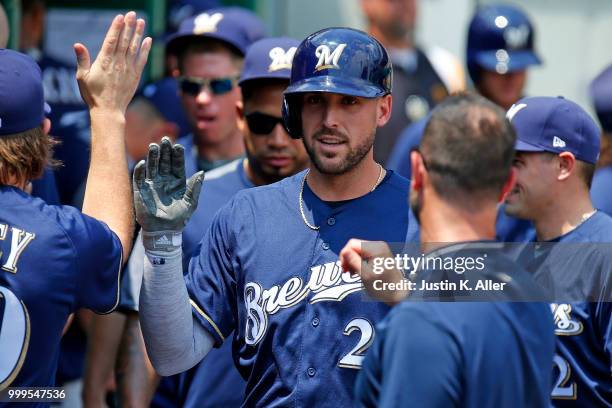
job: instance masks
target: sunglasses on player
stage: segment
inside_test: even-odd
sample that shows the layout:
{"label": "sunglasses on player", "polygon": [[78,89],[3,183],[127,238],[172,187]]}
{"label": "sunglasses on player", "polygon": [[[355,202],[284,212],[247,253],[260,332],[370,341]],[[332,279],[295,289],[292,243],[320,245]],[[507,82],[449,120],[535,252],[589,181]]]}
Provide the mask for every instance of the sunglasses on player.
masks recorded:
{"label": "sunglasses on player", "polygon": [[222,95],[229,92],[234,88],[234,84],[238,77],[229,77],[209,79],[190,77],[179,77],[178,81],[181,91],[185,94],[195,97],[201,92],[203,87],[208,88],[213,95]]}
{"label": "sunglasses on player", "polygon": [[283,124],[283,118],[273,116],[259,112],[255,111],[247,114],[245,116],[248,126],[252,133],[260,135],[267,135],[271,133],[277,124]]}

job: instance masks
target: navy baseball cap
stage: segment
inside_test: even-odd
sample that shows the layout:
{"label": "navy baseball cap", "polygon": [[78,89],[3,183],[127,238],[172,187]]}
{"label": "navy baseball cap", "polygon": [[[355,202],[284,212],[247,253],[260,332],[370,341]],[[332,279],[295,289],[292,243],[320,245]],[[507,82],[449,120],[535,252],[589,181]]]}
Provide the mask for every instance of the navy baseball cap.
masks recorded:
{"label": "navy baseball cap", "polygon": [[29,56],[10,49],[0,49],[0,136],[15,134],[41,126],[45,116],[44,95],[40,68],[36,62]]}
{"label": "navy baseball cap", "polygon": [[249,46],[254,42],[265,36],[265,26],[259,17],[252,12],[239,7],[226,7],[213,9],[189,18],[181,23],[178,31],[169,38],[166,48],[167,53],[176,55],[189,44],[202,39],[213,39],[223,42],[240,55],[244,56]]}
{"label": "navy baseball cap", "polygon": [[516,151],[529,152],[549,152],[553,153],[570,152],[579,160],[593,164],[597,162],[600,150],[600,131],[597,125],[584,109],[575,103],[562,97],[528,97],[520,100],[508,110],[507,117],[515,128],[517,134]]}
{"label": "navy baseball cap", "polygon": [[243,69],[239,83],[240,86],[249,81],[261,79],[285,79],[289,81],[291,74],[292,61],[298,46],[300,42],[295,39],[283,37],[277,38],[266,38],[253,43],[247,52],[245,57]]}
{"label": "navy baseball cap", "polygon": [[482,6],[478,8],[469,26],[467,44],[467,61],[471,76],[474,77],[473,71],[478,67],[501,74],[523,70],[533,65],[541,65],[541,58],[536,54],[534,46],[534,28],[527,15],[521,9],[510,5],[499,4]]}
{"label": "navy baseball cap", "polygon": [[178,95],[178,85],[176,79],[171,77],[167,77],[155,82],[149,84],[144,87],[140,95],[153,105],[162,116],[168,121],[175,123],[179,128],[179,135],[185,135],[190,129],[182,104]]}
{"label": "navy baseball cap", "polygon": [[590,86],[590,93],[596,113],[602,127],[606,133],[612,133],[612,65],[611,65],[598,75],[592,82]]}

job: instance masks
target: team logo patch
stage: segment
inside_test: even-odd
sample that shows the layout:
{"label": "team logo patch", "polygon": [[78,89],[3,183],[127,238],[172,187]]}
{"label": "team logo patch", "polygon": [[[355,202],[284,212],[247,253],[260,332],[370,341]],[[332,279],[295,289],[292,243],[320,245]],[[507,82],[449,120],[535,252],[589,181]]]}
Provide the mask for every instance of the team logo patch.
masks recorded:
{"label": "team logo patch", "polygon": [[280,47],[276,47],[269,51],[269,57],[271,58],[271,62],[268,68],[268,72],[273,72],[284,69],[291,69],[293,59],[297,49],[296,47],[291,47],[286,51]]}
{"label": "team logo patch", "polygon": [[509,47],[513,49],[520,49],[525,47],[527,42],[530,30],[528,26],[523,24],[517,27],[510,27],[505,30],[503,34],[505,40]]}
{"label": "team logo patch", "polygon": [[315,54],[318,59],[317,65],[315,67],[315,72],[326,69],[340,69],[339,64],[338,66],[339,59],[347,45],[343,43],[338,45],[332,52],[330,48],[327,45],[323,44],[317,47]]}
{"label": "team logo patch", "polygon": [[553,141],[553,147],[560,148],[565,148],[566,146],[566,142],[560,138],[556,136],[554,136]]}
{"label": "team logo patch", "polygon": [[224,17],[222,13],[217,13],[210,15],[206,13],[202,13],[195,18],[194,25],[193,34],[199,34],[215,32],[217,31],[217,26]]}
{"label": "team logo patch", "polygon": [[257,345],[267,332],[269,316],[275,314],[283,309],[295,306],[312,294],[308,302],[312,304],[324,301],[340,302],[350,294],[362,290],[362,284],[360,276],[353,276],[343,272],[339,261],[337,261],[311,267],[308,281],[304,282],[300,277],[292,277],[281,285],[275,285],[267,289],[262,288],[261,284],[254,282],[248,282],[244,289],[244,301],[247,315],[245,333],[245,342],[249,345]]}
{"label": "team logo patch", "polygon": [[570,304],[556,304],[554,303],[550,305],[554,320],[555,326],[555,334],[560,335],[577,335],[583,332],[583,326],[581,322],[573,319],[571,314],[572,308]]}

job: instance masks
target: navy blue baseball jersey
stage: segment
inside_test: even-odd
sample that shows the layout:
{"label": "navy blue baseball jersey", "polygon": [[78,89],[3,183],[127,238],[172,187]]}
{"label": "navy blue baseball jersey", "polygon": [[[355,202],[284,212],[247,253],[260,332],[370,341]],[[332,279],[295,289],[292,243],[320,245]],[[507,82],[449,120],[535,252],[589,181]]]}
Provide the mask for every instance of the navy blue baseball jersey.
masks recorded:
{"label": "navy blue baseball jersey", "polygon": [[[420,291],[413,292],[408,299],[397,306],[377,328],[377,335],[366,357],[355,387],[355,394],[360,407],[508,407],[544,407],[548,405],[551,376],[550,367],[553,357],[555,343],[553,325],[548,306],[545,302],[516,302],[510,301],[522,298],[537,298],[543,294],[529,273],[498,250],[490,243],[462,244],[443,247],[427,256],[473,258],[486,254],[485,270],[443,274],[439,270],[423,270],[418,272],[417,289],[423,282],[436,283],[468,279],[472,287],[477,279],[504,283],[504,291],[484,295],[495,302],[422,302],[424,293]],[[450,299],[449,292],[441,292],[445,299]],[[456,296],[465,291],[456,290]]]}
{"label": "navy blue baseball jersey", "polygon": [[2,353],[0,360],[0,389],[9,386],[54,386],[61,334],[68,315],[79,308],[87,308],[103,313],[112,311],[118,302],[122,248],[119,239],[105,224],[83,214],[71,207],[50,206],[40,199],[31,197],[15,187],[0,186],[0,326],[0,341]]}
{"label": "navy blue baseball jersey", "polygon": [[247,385],[244,403],[248,406],[320,406],[328,404],[331,397],[335,406],[349,406],[352,402],[352,387],[365,351],[374,337],[374,326],[388,311],[388,307],[378,302],[363,301],[361,278],[342,272],[338,259],[339,252],[350,238],[404,242],[407,236],[409,213],[407,202],[408,181],[389,171],[382,183],[372,192],[356,199],[339,202],[323,202],[305,185],[303,193],[304,216],[320,229],[314,230],[306,225],[300,213],[300,190],[306,173],[302,172],[274,184],[241,191],[217,214],[196,255],[192,258],[186,279],[195,317],[214,338],[218,347],[233,331],[235,361]]}
{"label": "navy blue baseball jersey", "polygon": [[594,207],[612,216],[612,166],[605,166],[596,170],[593,179],[590,192]]}
{"label": "navy blue baseball jersey", "polygon": [[[227,341],[218,349],[212,349],[199,364],[186,372],[162,379],[158,388],[152,406],[157,407],[191,407],[195,408],[216,407],[239,407],[242,401],[246,384],[235,367],[232,355],[232,342]],[[218,210],[230,200],[238,191],[253,187],[252,182],[246,176],[243,165],[244,159],[240,159],[206,173],[206,178],[197,208],[183,231],[183,257],[188,261],[194,253]]]}
{"label": "navy blue baseball jersey", "polygon": [[[598,294],[600,301],[551,304],[557,338],[557,354],[554,360],[552,402],[555,407],[612,407],[612,303],[602,301],[610,299],[610,282],[612,282],[612,264],[610,256],[612,245],[612,218],[599,210],[574,230],[552,241],[556,244],[538,254],[528,267],[533,270],[536,281],[548,286],[553,278],[556,291],[561,295]],[[611,245],[600,245],[609,242]]]}

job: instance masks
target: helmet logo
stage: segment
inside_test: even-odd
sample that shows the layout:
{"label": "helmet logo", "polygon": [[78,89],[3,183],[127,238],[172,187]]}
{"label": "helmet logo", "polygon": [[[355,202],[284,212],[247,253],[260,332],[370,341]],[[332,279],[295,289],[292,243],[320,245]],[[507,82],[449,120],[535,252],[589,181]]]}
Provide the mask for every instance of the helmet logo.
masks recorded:
{"label": "helmet logo", "polygon": [[530,31],[529,26],[523,24],[518,27],[510,27],[505,30],[503,34],[504,38],[506,42],[510,48],[517,49],[524,48],[526,45]]}
{"label": "helmet logo", "polygon": [[224,17],[222,13],[217,13],[210,15],[206,13],[202,13],[194,19],[194,25],[193,34],[199,34],[208,33],[217,31],[217,26]]}
{"label": "helmet logo", "polygon": [[272,61],[268,68],[268,72],[272,72],[277,71],[283,69],[291,69],[294,56],[297,49],[296,47],[291,47],[286,51],[280,47],[276,47],[269,51],[269,56]]}
{"label": "helmet logo", "polygon": [[343,43],[338,45],[332,53],[330,49],[327,45],[323,44],[317,47],[315,54],[318,59],[317,65],[315,67],[315,72],[326,69],[339,69],[338,62],[340,57],[344,50],[347,45]]}

